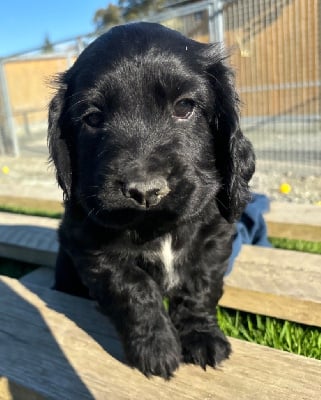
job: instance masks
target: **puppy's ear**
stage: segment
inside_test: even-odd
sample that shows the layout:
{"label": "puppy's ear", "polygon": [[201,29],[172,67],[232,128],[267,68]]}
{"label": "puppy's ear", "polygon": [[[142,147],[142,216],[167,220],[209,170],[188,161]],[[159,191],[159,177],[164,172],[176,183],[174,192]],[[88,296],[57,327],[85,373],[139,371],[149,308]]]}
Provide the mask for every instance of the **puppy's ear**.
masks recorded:
{"label": "puppy's ear", "polygon": [[238,219],[249,201],[251,200],[251,195],[248,184],[255,170],[255,158],[253,149],[251,144],[243,135],[239,127],[232,129],[225,123],[221,121],[219,131],[215,134],[220,138],[215,141],[215,148],[216,166],[221,178],[221,187],[216,197],[218,207],[222,215],[227,221],[232,222]]}
{"label": "puppy's ear", "polygon": [[65,103],[66,86],[61,83],[55,95],[49,105],[48,130],[48,143],[50,159],[55,165],[58,184],[63,190],[65,200],[70,198],[71,191],[72,175],[70,155],[65,135],[66,135],[63,122],[63,114]]}
{"label": "puppy's ear", "polygon": [[213,114],[211,120],[211,128],[214,139],[214,150],[217,170],[221,180],[221,187],[216,197],[219,210],[223,217],[230,222],[237,220],[240,216],[251,196],[248,184],[255,170],[255,157],[252,145],[244,136],[240,128],[239,119],[239,98],[236,92],[234,84],[234,76],[230,69],[225,63],[225,56],[214,46],[210,46],[207,50],[207,60],[211,59],[213,62],[207,64],[207,72],[210,82],[211,88],[213,92],[214,102]]}

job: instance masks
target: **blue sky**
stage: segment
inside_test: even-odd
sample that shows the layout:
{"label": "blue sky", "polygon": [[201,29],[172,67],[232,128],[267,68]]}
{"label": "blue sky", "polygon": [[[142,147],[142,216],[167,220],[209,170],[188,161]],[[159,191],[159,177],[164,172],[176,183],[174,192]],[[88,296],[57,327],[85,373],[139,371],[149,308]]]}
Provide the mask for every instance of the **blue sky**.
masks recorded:
{"label": "blue sky", "polygon": [[106,7],[110,0],[52,0],[48,1],[44,0],[1,0],[0,13],[0,57],[1,57],[42,46],[46,35],[53,42],[71,38],[75,36],[92,32],[94,29],[93,18],[94,14],[97,9]]}

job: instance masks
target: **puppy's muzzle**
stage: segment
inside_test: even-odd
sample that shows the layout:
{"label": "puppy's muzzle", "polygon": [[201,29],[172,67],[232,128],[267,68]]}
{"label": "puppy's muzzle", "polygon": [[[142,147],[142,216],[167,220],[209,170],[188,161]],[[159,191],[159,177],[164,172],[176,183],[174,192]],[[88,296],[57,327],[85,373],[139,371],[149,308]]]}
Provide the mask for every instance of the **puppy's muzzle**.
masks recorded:
{"label": "puppy's muzzle", "polygon": [[147,181],[138,181],[128,182],[123,184],[122,189],[123,195],[132,201],[137,205],[141,206],[145,208],[149,208],[157,205],[161,200],[164,197],[170,192],[167,182],[164,178],[158,177]]}

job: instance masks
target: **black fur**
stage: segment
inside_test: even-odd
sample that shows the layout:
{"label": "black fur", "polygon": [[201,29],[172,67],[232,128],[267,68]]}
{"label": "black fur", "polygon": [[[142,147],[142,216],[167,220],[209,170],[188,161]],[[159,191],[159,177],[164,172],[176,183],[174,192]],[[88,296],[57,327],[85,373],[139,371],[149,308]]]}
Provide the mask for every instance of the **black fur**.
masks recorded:
{"label": "black fur", "polygon": [[[224,62],[225,57],[217,45],[200,44],[158,24],[138,23],[116,27],[97,39],[80,55],[74,66],[60,77],[58,90],[50,105],[48,139],[51,158],[56,167],[58,181],[65,194],[65,213],[59,230],[60,248],[57,264],[55,288],[75,295],[90,296],[97,300],[115,325],[122,339],[128,362],[148,376],[156,374],[169,379],[181,360],[201,365],[205,369],[207,365],[214,366],[230,355],[230,345],[218,326],[215,309],[222,294],[223,279],[229,259],[234,231],[233,223],[239,216],[250,197],[248,183],[254,171],[254,156],[251,145],[244,137],[239,127],[238,98],[233,85],[233,75]],[[166,296],[169,300],[169,311],[165,310],[162,299]]]}

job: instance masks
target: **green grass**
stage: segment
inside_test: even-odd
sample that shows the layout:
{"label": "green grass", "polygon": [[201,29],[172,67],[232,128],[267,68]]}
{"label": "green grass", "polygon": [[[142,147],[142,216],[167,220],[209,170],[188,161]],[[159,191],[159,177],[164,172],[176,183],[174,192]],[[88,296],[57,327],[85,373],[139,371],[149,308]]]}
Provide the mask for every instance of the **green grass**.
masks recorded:
{"label": "green grass", "polygon": [[0,258],[0,275],[3,275],[18,279],[22,277],[24,275],[39,267],[34,265],[22,262],[4,258]]}
{"label": "green grass", "polygon": [[2,204],[1,206],[0,204],[0,211],[12,213],[17,214],[28,215],[44,217],[54,218],[56,219],[61,218],[62,214],[61,212],[51,211],[45,210],[47,211],[38,210],[40,209],[26,208],[7,206]]}
{"label": "green grass", "polygon": [[51,200],[46,200],[27,198],[21,198],[6,196],[0,196],[0,211],[18,214],[47,217],[54,218],[59,218],[62,216],[63,208],[62,204],[59,202]]}
{"label": "green grass", "polygon": [[225,334],[232,337],[263,345],[293,353],[321,360],[321,328],[308,326],[292,322],[281,320],[274,318],[218,307],[217,313],[220,326]]}
{"label": "green grass", "polygon": [[321,254],[321,242],[316,242],[301,240],[294,239],[280,238],[269,238],[271,243],[273,247],[282,249],[293,250],[297,251],[317,254]]}

